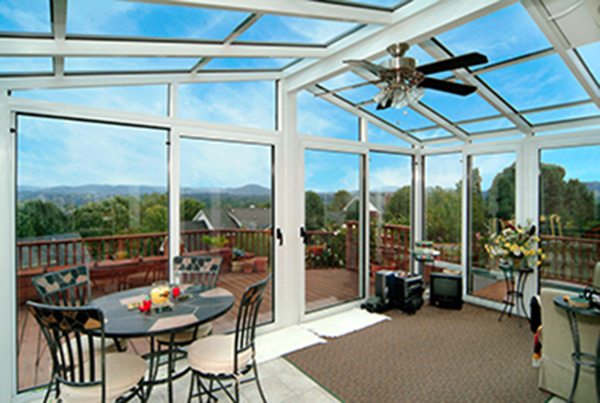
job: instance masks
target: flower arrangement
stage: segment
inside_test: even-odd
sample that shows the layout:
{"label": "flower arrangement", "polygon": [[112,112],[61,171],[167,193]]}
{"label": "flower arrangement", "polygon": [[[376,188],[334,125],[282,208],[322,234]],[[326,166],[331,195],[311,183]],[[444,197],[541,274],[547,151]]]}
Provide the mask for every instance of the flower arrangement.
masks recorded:
{"label": "flower arrangement", "polygon": [[517,225],[516,226],[505,220],[501,220],[502,228],[501,232],[490,235],[489,241],[484,247],[490,257],[511,260],[515,266],[519,266],[518,262],[522,262],[529,266],[534,264],[539,266],[546,257],[542,250],[537,247],[537,243],[541,240],[535,235],[536,229],[535,225],[528,224],[524,227]]}

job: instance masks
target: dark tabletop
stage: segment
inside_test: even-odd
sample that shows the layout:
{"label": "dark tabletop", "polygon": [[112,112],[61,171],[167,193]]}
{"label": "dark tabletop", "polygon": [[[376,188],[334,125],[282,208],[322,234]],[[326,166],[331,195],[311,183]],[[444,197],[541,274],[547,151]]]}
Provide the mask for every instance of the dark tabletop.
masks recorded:
{"label": "dark tabletop", "polygon": [[192,296],[188,300],[174,302],[171,309],[160,313],[153,310],[149,312],[140,312],[138,308],[128,310],[127,302],[135,302],[143,300],[145,296],[149,295],[151,287],[141,287],[111,294],[94,300],[88,305],[98,307],[103,311],[105,318],[105,336],[110,337],[135,337],[154,336],[181,330],[195,326],[212,320],[227,312],[233,306],[234,298],[230,292],[221,288],[217,288],[199,293],[188,293]]}
{"label": "dark tabletop", "polygon": [[596,317],[600,317],[600,309],[592,307],[578,307],[572,306],[561,296],[556,296],[553,300],[554,304],[564,309],[569,309],[578,314],[586,316]]}

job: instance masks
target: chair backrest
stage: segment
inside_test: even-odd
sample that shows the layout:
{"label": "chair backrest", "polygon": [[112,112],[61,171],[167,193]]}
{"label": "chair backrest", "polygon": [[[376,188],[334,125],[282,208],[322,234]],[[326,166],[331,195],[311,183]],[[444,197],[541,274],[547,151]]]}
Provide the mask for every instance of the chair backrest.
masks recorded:
{"label": "chair backrest", "polygon": [[[58,381],[70,386],[101,386],[102,401],[105,401],[106,392],[105,377],[105,350],[104,317],[101,309],[90,307],[61,307],[46,305],[28,301],[26,305],[37,321],[47,342],[52,358]],[[94,332],[97,337],[93,337],[91,332]],[[100,355],[97,353],[100,346]]]}
{"label": "chair backrest", "polygon": [[236,323],[235,343],[234,366],[235,371],[238,371],[238,355],[252,348],[252,354],[254,354],[254,347],[255,331],[259,308],[263,299],[266,290],[269,284],[271,273],[266,278],[259,282],[248,287],[245,291],[240,302],[240,306]]}
{"label": "chair backrest", "polygon": [[179,276],[182,283],[192,284],[199,287],[198,291],[204,291],[216,287],[217,280],[223,258],[216,256],[174,256],[175,271],[174,269],[175,274]]}
{"label": "chair backrest", "polygon": [[33,285],[39,294],[45,304],[57,306],[70,306],[72,307],[86,305],[91,299],[91,289],[89,271],[86,265],[70,268],[43,274],[32,278]]}

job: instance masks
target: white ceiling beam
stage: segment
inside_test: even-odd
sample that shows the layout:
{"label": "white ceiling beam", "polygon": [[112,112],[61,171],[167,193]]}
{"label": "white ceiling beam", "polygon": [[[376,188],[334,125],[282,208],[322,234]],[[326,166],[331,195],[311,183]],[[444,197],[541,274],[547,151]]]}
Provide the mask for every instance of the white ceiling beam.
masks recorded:
{"label": "white ceiling beam", "polygon": [[348,70],[348,66],[342,62],[348,59],[375,59],[385,54],[385,50],[392,42],[404,42],[415,43],[504,7],[515,2],[504,0],[421,0],[412,2],[396,11],[394,15],[395,22],[370,36],[357,41],[350,46],[332,51],[322,60],[292,74],[285,77],[289,79],[290,91],[297,91],[315,83],[329,78]]}
{"label": "white ceiling beam", "polygon": [[95,39],[91,40],[77,39],[68,39],[56,42],[52,39],[8,38],[0,38],[0,56],[12,56],[51,57],[55,56],[70,57],[219,57],[261,57],[284,58],[317,58],[326,56],[326,48],[318,46],[301,46],[270,44],[232,44],[224,46],[220,43],[201,43],[166,41],[144,41]]}
{"label": "white ceiling beam", "polygon": [[[360,118],[363,118],[369,122],[410,144],[415,146],[420,144],[420,141],[408,133],[390,124],[366,111],[360,109],[344,99],[341,98],[335,94],[326,94],[319,97],[355,115]],[[322,93],[322,89],[312,86],[306,89],[310,93],[314,95]]]}
{"label": "white ceiling beam", "polygon": [[386,25],[392,23],[392,13],[388,11],[361,7],[304,0],[127,0],[133,2],[172,5],[246,12],[270,14],[309,18],[313,18],[369,24]]}
{"label": "white ceiling beam", "polygon": [[[56,41],[64,41],[66,34],[66,29],[67,7],[66,0],[51,0],[51,9],[52,31],[53,36]],[[55,75],[60,76],[64,75],[64,57],[56,56],[53,59],[53,70]]]}
{"label": "white ceiling beam", "polygon": [[600,117],[587,117],[589,118],[574,119],[538,125],[534,126],[534,132],[539,133],[554,131],[559,131],[568,130],[576,128],[583,128],[595,126],[600,126]]}
{"label": "white ceiling beam", "polygon": [[202,72],[197,74],[185,73],[159,72],[144,74],[113,74],[69,75],[61,77],[46,76],[26,77],[14,77],[0,78],[0,88],[7,90],[24,90],[46,88],[70,88],[120,86],[139,85],[155,85],[175,83],[227,82],[244,81],[274,81],[280,79],[281,71],[219,71],[217,72]]}
{"label": "white ceiling beam", "polygon": [[[464,69],[458,69],[453,71],[455,76],[466,84],[477,87],[477,93],[514,124],[523,134],[531,134],[531,127],[516,111],[497,95],[480,82],[473,74]],[[434,41],[429,38],[419,44],[425,51],[437,60],[442,60],[451,56]]]}
{"label": "white ceiling beam", "polygon": [[540,0],[523,0],[522,2],[529,14],[546,37],[556,50],[560,57],[583,88],[599,109],[600,107],[600,90],[594,79],[575,52],[571,45],[553,20],[550,20],[550,14]]}
{"label": "white ceiling beam", "polygon": [[409,105],[410,108],[427,118],[458,138],[460,140],[465,141],[469,141],[469,137],[467,133],[463,130],[432,109],[421,103],[417,102]]}

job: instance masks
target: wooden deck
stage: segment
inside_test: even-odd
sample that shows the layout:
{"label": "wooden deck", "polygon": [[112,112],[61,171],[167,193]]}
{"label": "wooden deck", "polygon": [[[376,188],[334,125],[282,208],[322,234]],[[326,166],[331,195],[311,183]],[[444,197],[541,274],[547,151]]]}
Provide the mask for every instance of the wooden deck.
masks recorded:
{"label": "wooden deck", "polygon": [[[33,317],[21,306],[18,311],[18,338],[17,342],[18,356],[18,379],[19,391],[45,384],[49,381],[51,364],[46,343]],[[306,298],[307,310],[312,310],[339,303],[358,296],[358,274],[355,270],[335,269],[315,269],[306,271]],[[227,332],[234,329],[240,298],[246,288],[264,278],[266,273],[223,273],[219,275],[218,286],[233,292],[236,301],[233,308],[226,314],[213,322],[214,332],[219,333]],[[267,323],[272,321],[272,290],[269,286],[259,312],[259,323]],[[149,344],[147,339],[131,339],[129,343],[131,347],[141,355],[149,350]],[[94,296],[97,297],[103,294],[94,292]],[[285,288],[277,291],[285,293]],[[106,290],[111,287],[101,287]]]}

